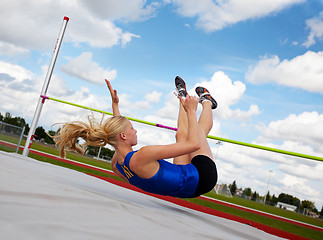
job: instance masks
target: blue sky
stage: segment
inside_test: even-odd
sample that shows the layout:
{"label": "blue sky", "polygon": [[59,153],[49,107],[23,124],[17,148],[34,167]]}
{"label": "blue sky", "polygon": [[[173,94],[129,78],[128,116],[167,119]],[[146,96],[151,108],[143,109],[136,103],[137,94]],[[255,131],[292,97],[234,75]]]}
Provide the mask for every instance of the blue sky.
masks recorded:
{"label": "blue sky", "polygon": [[[140,0],[102,1],[79,0],[70,2],[58,1],[37,1],[1,0],[0,14],[5,20],[0,25],[0,112],[24,117],[30,124],[64,15],[70,18],[48,91],[49,96],[99,109],[111,111],[110,102],[104,83],[104,78],[108,78],[119,93],[121,110],[124,115],[176,127],[178,104],[173,94],[175,76],[180,74],[185,80],[189,90],[193,95],[196,85],[206,86],[218,101],[219,107],[214,112],[214,125],[211,135],[299,152],[322,157],[323,105],[323,0],[233,1],[185,0],[144,1]],[[264,196],[266,188],[269,170],[273,170],[269,189],[271,194],[288,193],[300,198],[314,201],[318,209],[322,208],[323,190],[321,184],[323,177],[323,163],[283,156],[262,151],[244,148],[225,143],[219,147],[214,141],[209,141],[214,153],[218,152],[219,183],[231,183],[236,180],[239,188],[250,187]],[[54,123],[83,119],[87,116],[88,112],[48,101],[44,107],[39,124],[49,130]],[[174,133],[142,125],[136,124],[140,141],[138,146],[149,144],[164,144],[174,141]]]}

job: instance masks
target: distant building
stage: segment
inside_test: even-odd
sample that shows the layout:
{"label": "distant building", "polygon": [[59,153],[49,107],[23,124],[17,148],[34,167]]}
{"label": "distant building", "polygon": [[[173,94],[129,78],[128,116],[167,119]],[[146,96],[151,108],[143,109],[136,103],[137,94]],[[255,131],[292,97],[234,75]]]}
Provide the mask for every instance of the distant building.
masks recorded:
{"label": "distant building", "polygon": [[217,194],[221,194],[228,195],[230,197],[232,197],[229,187],[225,184],[216,184],[215,188],[214,189]]}
{"label": "distant building", "polygon": [[235,197],[236,196],[242,197],[243,195],[243,190],[241,189],[236,189],[235,193]]}
{"label": "distant building", "polygon": [[310,210],[306,208],[303,209],[303,214],[307,216],[309,216],[315,218],[319,218],[319,215],[317,213],[313,212]]}
{"label": "distant building", "polygon": [[224,185],[225,184],[218,185],[220,184],[216,184],[216,187],[215,185],[214,189],[218,195],[219,192],[222,192]]}
{"label": "distant building", "polygon": [[296,211],[297,207],[297,206],[292,205],[280,202],[277,202],[276,207],[291,211]]}

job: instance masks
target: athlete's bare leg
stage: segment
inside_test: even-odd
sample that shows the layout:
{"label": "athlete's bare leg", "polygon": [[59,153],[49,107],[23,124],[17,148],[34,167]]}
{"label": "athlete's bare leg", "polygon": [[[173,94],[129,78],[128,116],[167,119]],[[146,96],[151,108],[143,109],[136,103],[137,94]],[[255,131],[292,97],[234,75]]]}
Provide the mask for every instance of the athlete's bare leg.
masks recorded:
{"label": "athlete's bare leg", "polygon": [[[179,110],[177,126],[178,129],[176,133],[176,142],[178,142],[186,140],[188,132],[188,122],[187,115],[181,103],[179,105]],[[191,159],[190,154],[185,154],[187,155],[184,155],[177,157],[174,158],[173,163],[179,165],[185,165],[191,163]]]}
{"label": "athlete's bare leg", "polygon": [[200,132],[200,136],[201,148],[198,150],[190,154],[190,160],[194,157],[198,155],[205,155],[212,159],[213,159],[212,151],[211,150],[207,140],[207,136],[209,133],[213,125],[212,108],[212,103],[209,101],[203,101],[202,105],[203,109],[198,122],[199,124]]}

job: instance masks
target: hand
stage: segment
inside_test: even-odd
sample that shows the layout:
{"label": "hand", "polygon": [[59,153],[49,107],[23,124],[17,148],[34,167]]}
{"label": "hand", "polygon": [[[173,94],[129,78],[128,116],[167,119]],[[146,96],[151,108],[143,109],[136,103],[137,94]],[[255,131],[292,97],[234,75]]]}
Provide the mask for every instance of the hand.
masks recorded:
{"label": "hand", "polygon": [[113,89],[111,84],[110,81],[109,82],[106,78],[105,81],[110,92],[112,101],[114,103],[119,103],[119,99],[117,93],[118,92],[114,89]]}
{"label": "hand", "polygon": [[180,97],[179,96],[180,101],[186,112],[187,112],[191,110],[195,112],[196,112],[198,103],[198,98],[194,97],[196,96],[191,96],[187,94],[186,99],[184,99]]}

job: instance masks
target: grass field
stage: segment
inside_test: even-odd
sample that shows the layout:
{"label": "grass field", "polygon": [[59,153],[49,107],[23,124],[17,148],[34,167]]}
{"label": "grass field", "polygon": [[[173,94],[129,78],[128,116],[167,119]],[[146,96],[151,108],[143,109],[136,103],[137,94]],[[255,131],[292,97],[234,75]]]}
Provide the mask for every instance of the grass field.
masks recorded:
{"label": "grass field", "polygon": [[[240,217],[257,222],[301,236],[311,239],[323,239],[323,232],[311,229],[286,222],[249,212],[197,198],[195,199],[185,199],[188,201]],[[216,199],[243,206],[276,215],[321,227],[323,227],[323,220],[309,217],[293,212],[281,209],[267,205],[244,199],[236,197],[231,198],[216,194],[215,192],[209,192],[206,196]],[[118,177],[109,175],[98,171],[76,166],[34,154],[30,154],[29,156],[40,161],[46,162],[68,168],[78,171],[90,174],[117,179],[121,181],[123,180]],[[111,166],[109,163],[78,155],[79,154],[68,153],[67,158],[78,162],[87,164],[105,169],[111,170]],[[37,150],[58,156],[58,150],[52,146],[35,142],[32,146],[33,149]],[[0,139],[6,141],[16,143],[17,141],[11,137],[0,135]],[[11,148],[0,145],[0,150],[5,151],[14,152],[16,148]],[[24,146],[24,141],[21,145]]]}

